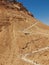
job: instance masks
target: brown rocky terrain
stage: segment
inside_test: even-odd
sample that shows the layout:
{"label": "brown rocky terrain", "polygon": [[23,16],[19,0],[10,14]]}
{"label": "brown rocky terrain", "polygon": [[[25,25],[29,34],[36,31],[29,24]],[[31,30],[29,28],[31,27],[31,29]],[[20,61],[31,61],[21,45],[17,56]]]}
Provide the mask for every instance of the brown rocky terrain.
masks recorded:
{"label": "brown rocky terrain", "polygon": [[49,26],[46,25],[42,23],[34,17],[35,16],[31,14],[22,4],[18,2],[14,3],[12,2],[8,2],[0,0],[0,65],[49,65]]}

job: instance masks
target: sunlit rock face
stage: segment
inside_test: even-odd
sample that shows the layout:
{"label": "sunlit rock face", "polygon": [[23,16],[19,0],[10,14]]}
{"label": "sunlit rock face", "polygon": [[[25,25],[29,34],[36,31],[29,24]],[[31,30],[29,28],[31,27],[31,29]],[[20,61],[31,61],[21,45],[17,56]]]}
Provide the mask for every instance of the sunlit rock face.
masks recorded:
{"label": "sunlit rock face", "polygon": [[39,21],[40,20],[35,19],[34,15],[31,14],[21,3],[17,2],[16,3],[12,2],[8,2],[4,0],[0,0],[0,65],[38,65],[36,64],[43,65],[49,65],[49,60],[48,62],[49,58],[49,26],[47,26]]}

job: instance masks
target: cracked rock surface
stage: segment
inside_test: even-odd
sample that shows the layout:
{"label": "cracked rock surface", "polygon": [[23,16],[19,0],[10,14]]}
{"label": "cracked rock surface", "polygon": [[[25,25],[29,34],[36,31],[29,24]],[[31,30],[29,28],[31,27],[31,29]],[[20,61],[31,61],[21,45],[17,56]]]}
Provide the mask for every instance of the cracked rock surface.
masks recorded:
{"label": "cracked rock surface", "polygon": [[16,3],[10,2],[4,2],[1,0],[0,3],[0,65],[49,65],[49,26],[46,25],[42,23],[38,20],[34,18],[34,17],[21,3],[17,2]]}

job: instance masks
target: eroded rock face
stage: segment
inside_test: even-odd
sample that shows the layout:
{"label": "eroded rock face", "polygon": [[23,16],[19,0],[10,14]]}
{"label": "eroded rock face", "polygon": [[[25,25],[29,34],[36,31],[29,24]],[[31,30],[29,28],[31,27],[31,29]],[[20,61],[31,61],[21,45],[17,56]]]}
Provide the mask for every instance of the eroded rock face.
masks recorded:
{"label": "eroded rock face", "polygon": [[49,58],[49,26],[47,26],[43,24],[39,21],[35,19],[32,15],[33,14],[29,15],[31,14],[27,11],[29,10],[26,10],[24,6],[21,5],[23,4],[16,2],[18,3],[13,4],[15,3],[10,3],[9,1],[8,5],[6,2],[1,2],[0,5],[0,65],[38,65],[36,64],[43,65],[49,65],[49,60],[48,62]]}

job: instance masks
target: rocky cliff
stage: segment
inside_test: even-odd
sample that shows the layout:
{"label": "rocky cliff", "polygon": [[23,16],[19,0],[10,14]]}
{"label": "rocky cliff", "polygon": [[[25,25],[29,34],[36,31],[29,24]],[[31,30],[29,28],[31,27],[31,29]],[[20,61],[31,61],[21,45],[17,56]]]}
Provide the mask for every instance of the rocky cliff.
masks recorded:
{"label": "rocky cliff", "polygon": [[46,25],[40,22],[39,20],[35,19],[34,15],[31,14],[21,3],[17,2],[16,3],[3,1],[4,0],[0,0],[0,65],[49,65],[49,26]]}

